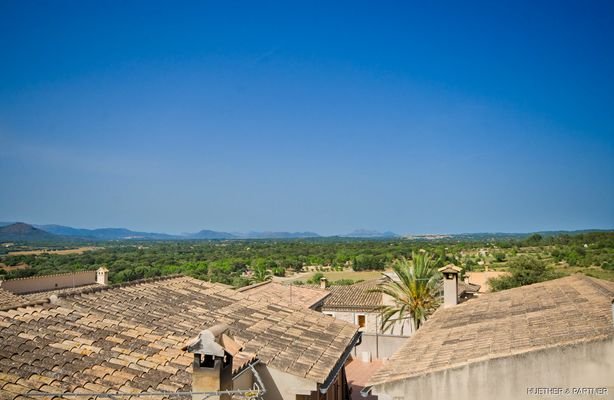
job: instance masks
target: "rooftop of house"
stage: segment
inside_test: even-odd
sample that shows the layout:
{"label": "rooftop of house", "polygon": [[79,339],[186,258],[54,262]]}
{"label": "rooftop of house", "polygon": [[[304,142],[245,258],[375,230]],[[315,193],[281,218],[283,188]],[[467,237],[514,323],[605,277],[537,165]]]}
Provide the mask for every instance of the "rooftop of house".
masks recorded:
{"label": "rooftop of house", "polygon": [[68,288],[57,289],[40,291],[31,293],[20,294],[19,296],[29,301],[46,300],[51,296],[54,295],[77,293],[89,288],[103,287],[103,285],[96,283],[92,283],[94,284],[89,284]]}
{"label": "rooftop of house", "polygon": [[326,290],[314,287],[297,286],[289,285],[284,285],[270,281],[266,281],[237,289],[237,290],[251,299],[262,300],[269,302],[277,302],[281,301],[287,303],[294,304],[313,309],[322,304],[323,300],[331,294]]}
{"label": "rooftop of house", "polygon": [[476,294],[480,290],[481,286],[477,284],[461,281],[459,279],[458,283],[458,287],[459,295],[460,296],[467,294]]}
{"label": "rooftop of house", "polygon": [[243,348],[232,363],[235,370],[255,357],[268,366],[287,373],[322,383],[330,377],[336,364],[357,337],[358,327],[297,305],[280,302],[255,301],[247,295],[227,287],[186,277],[152,279],[107,287],[89,288],[57,295],[57,300],[52,302],[36,302],[0,312],[0,392],[10,399],[32,390],[54,393],[68,391],[96,392],[100,393],[190,390],[192,365],[193,355],[181,349],[204,329],[220,323],[227,324],[233,337]]}
{"label": "rooftop of house", "polygon": [[431,317],[391,358],[389,362],[372,376],[369,386],[376,385],[481,361],[583,342],[602,340],[614,337],[614,325],[612,307],[614,296],[614,282],[600,280],[577,274],[572,276],[480,296],[474,300],[448,308],[440,308]]}
{"label": "rooftop of house", "polygon": [[351,285],[333,285],[326,288],[332,294],[325,300],[323,310],[355,310],[366,311],[375,310],[383,305],[382,293],[373,291],[379,285],[379,280],[369,280],[371,281],[361,282]]}
{"label": "rooftop of house", "polygon": [[30,302],[29,300],[21,296],[15,294],[0,287],[0,310],[13,308]]}
{"label": "rooftop of house", "polygon": [[[332,294],[324,300],[323,310],[327,310],[368,311],[376,311],[384,305],[383,296],[381,292],[374,291],[383,280],[376,279],[349,285],[333,285],[326,288]],[[480,289],[479,285],[459,281],[459,296],[474,294]]]}

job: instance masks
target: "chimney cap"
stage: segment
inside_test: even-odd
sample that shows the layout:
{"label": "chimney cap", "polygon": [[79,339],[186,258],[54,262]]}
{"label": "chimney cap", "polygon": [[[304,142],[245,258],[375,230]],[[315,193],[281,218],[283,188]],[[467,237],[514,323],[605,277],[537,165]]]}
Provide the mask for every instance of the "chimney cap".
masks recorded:
{"label": "chimney cap", "polygon": [[219,324],[211,327],[200,332],[198,336],[183,348],[191,353],[200,354],[205,354],[223,357],[225,349],[218,341],[220,340],[221,336],[228,328],[228,326],[224,324]]}
{"label": "chimney cap", "polygon": [[459,274],[462,270],[463,269],[459,267],[452,264],[449,264],[445,266],[438,269],[439,272],[444,273],[454,273]]}

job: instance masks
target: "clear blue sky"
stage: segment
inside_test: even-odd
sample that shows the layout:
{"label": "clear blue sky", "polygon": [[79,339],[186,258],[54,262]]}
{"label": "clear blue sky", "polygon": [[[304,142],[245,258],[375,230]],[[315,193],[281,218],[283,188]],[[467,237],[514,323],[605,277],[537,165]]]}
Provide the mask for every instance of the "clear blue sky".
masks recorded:
{"label": "clear blue sky", "polygon": [[258,230],[309,230],[327,234],[342,233],[358,228],[392,230],[399,233],[513,231],[614,227],[614,1],[542,2],[372,2],[256,2],[0,1],[0,220],[66,224],[81,227],[121,226],[140,230],[178,232],[211,229],[233,231]]}

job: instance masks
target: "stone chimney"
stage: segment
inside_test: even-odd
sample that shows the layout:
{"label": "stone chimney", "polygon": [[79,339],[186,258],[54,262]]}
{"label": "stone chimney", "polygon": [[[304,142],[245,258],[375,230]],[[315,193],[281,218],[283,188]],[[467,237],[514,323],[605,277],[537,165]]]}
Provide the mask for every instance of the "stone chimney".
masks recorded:
{"label": "stone chimney", "polygon": [[320,279],[320,288],[322,289],[326,289],[327,285],[327,278],[323,277],[321,278]]}
{"label": "stone chimney", "polygon": [[109,270],[104,267],[100,267],[96,272],[96,283],[100,284],[101,285],[108,285],[108,278]]}
{"label": "stone chimney", "polygon": [[[233,389],[232,372],[233,356],[241,350],[240,346],[232,339],[224,333],[229,329],[226,324],[219,324],[202,331],[197,338],[183,349],[194,354],[192,378],[192,392],[196,393],[224,391]],[[224,394],[217,396],[209,396],[202,394],[192,394],[192,400],[201,400],[206,397],[209,400],[230,400],[232,396],[228,394]]]}
{"label": "stone chimney", "polygon": [[459,274],[462,270],[461,268],[456,266],[452,264],[449,264],[437,270],[442,273],[443,277],[444,303],[444,308],[455,306],[458,302],[458,282]]}

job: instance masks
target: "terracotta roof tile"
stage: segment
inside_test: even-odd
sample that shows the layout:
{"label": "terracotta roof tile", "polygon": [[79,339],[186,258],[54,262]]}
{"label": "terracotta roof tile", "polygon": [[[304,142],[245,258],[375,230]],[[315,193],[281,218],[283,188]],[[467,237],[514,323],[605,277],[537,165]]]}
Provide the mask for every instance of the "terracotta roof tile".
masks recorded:
{"label": "terracotta roof tile", "polygon": [[612,302],[614,298],[614,283],[577,275],[485,295],[450,308],[440,308],[391,358],[387,363],[372,376],[369,386],[424,374],[482,360],[497,358],[580,342],[604,339],[614,336],[614,323],[612,313]]}
{"label": "terracotta roof tile", "polygon": [[17,307],[31,302],[29,300],[21,296],[12,293],[4,289],[0,288],[0,309],[5,309]]}
{"label": "terracotta roof tile", "polygon": [[243,351],[237,354],[235,370],[256,357],[289,373],[323,382],[356,333],[356,327],[282,300],[273,305],[265,300],[255,301],[246,294],[221,286],[185,277],[177,277],[170,279],[159,279],[130,285],[62,294],[56,304],[46,303],[0,311],[0,385],[10,385],[6,391],[2,388],[0,392],[11,394],[8,399],[35,389],[48,392],[79,391],[103,392],[189,389],[192,356],[180,349],[202,330],[219,322],[227,323],[233,336],[243,345]]}
{"label": "terracotta roof tile", "polygon": [[369,280],[371,281],[362,282],[351,285],[334,285],[327,288],[331,293],[331,296],[326,299],[324,303],[323,310],[374,310],[383,305],[382,293],[373,291],[377,286],[380,280]]}
{"label": "terracotta roof tile", "polygon": [[329,296],[329,292],[325,290],[313,287],[308,287],[289,285],[284,285],[271,281],[267,281],[236,289],[249,297],[247,299],[263,300],[269,302],[281,302],[300,305],[306,308],[314,308]]}

